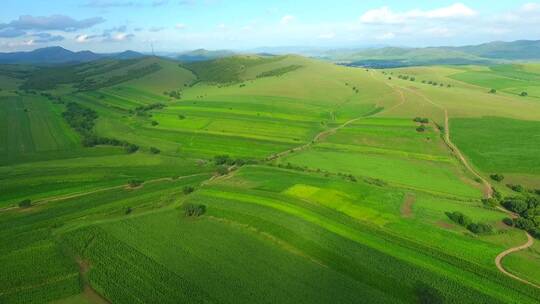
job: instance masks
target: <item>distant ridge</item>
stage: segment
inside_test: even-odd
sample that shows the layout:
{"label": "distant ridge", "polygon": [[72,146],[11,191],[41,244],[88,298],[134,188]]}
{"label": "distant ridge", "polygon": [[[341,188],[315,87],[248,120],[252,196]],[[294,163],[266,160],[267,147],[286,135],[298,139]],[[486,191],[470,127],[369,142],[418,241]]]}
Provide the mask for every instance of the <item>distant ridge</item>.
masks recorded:
{"label": "distant ridge", "polygon": [[121,53],[103,54],[99,54],[89,51],[84,51],[74,52],[58,46],[50,47],[38,49],[32,51],[26,52],[0,53],[0,64],[26,64],[49,65],[54,64],[77,63],[88,62],[106,58],[121,59],[132,59],[144,57],[146,55],[132,51],[126,51]]}
{"label": "distant ridge", "polygon": [[[321,58],[355,66],[388,67],[393,67],[419,65],[442,65],[489,64],[520,60],[533,61],[540,60],[540,40],[520,40],[511,42],[504,42],[498,41],[474,45],[454,47],[447,46],[418,48],[396,47],[378,47],[359,49],[348,49],[294,48],[258,48],[250,53],[262,54],[270,56],[280,54],[284,52]],[[129,50],[119,53],[101,54],[88,51],[75,52],[56,46],[25,52],[0,53],[0,64],[26,64],[47,65],[88,62],[108,58],[122,60],[141,58],[148,55]],[[228,50],[215,50],[198,49],[188,52],[172,54],[167,56],[183,62],[193,62],[209,60],[233,56],[242,53]]]}
{"label": "distant ridge", "polygon": [[540,40],[520,40],[511,42],[491,42],[478,45],[473,45],[457,47],[450,47],[446,46],[438,47],[413,48],[397,47],[372,48],[360,50],[334,50],[326,52],[319,57],[331,60],[338,61],[351,65],[365,66],[387,68],[403,66],[422,65],[438,65],[489,64],[511,61],[525,60],[532,61],[540,60]]}

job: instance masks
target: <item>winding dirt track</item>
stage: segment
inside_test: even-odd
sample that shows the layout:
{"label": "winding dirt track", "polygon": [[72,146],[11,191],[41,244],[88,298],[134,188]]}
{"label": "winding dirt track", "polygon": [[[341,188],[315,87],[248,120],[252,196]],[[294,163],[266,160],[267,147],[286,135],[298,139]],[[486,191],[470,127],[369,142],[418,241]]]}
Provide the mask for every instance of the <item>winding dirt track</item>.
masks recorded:
{"label": "winding dirt track", "polygon": [[[450,128],[448,110],[421,93],[406,88],[402,88],[422,97],[426,101],[444,112],[444,126],[445,130],[443,139],[447,145],[468,171],[482,182],[484,189],[484,198],[491,198],[493,194],[493,188],[487,179],[486,179],[472,167],[457,146],[451,141],[450,134]],[[528,285],[538,288],[540,288],[540,286],[517,276],[504,269],[502,265],[502,260],[509,254],[530,248],[534,243],[534,239],[529,233],[525,232],[527,237],[527,241],[525,244],[507,249],[498,255],[495,259],[495,264],[499,271],[512,278]],[[497,209],[507,214],[511,217],[515,219],[518,215],[503,208],[498,205]],[[397,91],[403,96],[403,92],[395,87],[392,87]],[[402,104],[403,100],[398,105],[398,106]]]}
{"label": "winding dirt track", "polygon": [[332,134],[345,127],[363,118],[368,116],[363,116],[361,117],[355,118],[348,121],[334,128],[320,132],[309,142],[303,145],[274,154],[266,158],[266,161],[269,161],[278,159],[293,152],[302,151],[310,147],[317,142],[318,142],[325,137]]}
{"label": "winding dirt track", "polygon": [[533,287],[540,288],[540,286],[531,282],[521,278],[509,272],[502,266],[502,262],[503,258],[512,253],[526,249],[532,246],[534,241],[532,236],[529,233],[525,232],[527,237],[527,241],[525,244],[511,248],[508,249],[499,254],[495,259],[495,263],[497,267],[501,272],[510,277],[523,283],[533,286]]}

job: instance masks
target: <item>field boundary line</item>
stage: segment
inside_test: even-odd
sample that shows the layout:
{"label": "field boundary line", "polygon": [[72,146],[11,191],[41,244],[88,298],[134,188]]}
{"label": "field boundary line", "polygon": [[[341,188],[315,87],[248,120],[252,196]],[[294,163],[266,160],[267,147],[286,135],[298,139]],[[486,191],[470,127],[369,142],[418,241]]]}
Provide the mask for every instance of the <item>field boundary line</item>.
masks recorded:
{"label": "field boundary line", "polygon": [[[90,191],[67,194],[45,198],[36,201],[32,206],[32,207],[46,204],[50,202],[61,201],[69,199],[107,191],[112,190],[124,188],[129,189],[129,185],[125,184],[109,187],[95,189]],[[188,178],[198,176],[206,175],[209,173],[199,173],[183,176],[179,176],[178,178],[166,177],[154,179],[143,182],[141,186],[148,184],[156,183],[166,181],[174,181]],[[0,212],[4,212],[16,209],[20,209],[20,207],[16,206],[1,208]],[[136,189],[140,187],[135,188],[130,188],[132,189]]]}
{"label": "field boundary line", "polygon": [[344,128],[353,123],[364,118],[368,117],[369,115],[363,116],[352,119],[336,127],[326,130],[322,131],[315,135],[313,139],[309,142],[303,145],[283,151],[276,154],[273,154],[265,158],[265,161],[269,161],[276,160],[284,156],[294,152],[302,151],[312,146],[321,140],[325,136],[333,134],[343,128]]}
{"label": "field boundary line", "polygon": [[459,160],[462,164],[472,175],[480,180],[484,187],[484,198],[491,198],[493,194],[493,190],[492,186],[487,179],[482,176],[478,171],[473,168],[463,154],[459,149],[452,141],[450,135],[450,128],[448,110],[444,107],[436,103],[425,95],[406,88],[402,88],[422,97],[426,101],[436,107],[440,109],[444,112],[444,133],[443,137],[444,141],[453,153]]}

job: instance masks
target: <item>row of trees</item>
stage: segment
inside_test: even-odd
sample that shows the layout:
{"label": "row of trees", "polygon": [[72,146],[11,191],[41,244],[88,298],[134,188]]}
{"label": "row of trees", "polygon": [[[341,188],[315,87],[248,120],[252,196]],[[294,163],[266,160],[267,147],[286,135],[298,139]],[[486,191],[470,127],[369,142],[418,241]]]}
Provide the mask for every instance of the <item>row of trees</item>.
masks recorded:
{"label": "row of trees", "polygon": [[474,223],[469,217],[458,211],[448,212],[445,213],[451,220],[460,225],[464,227],[470,231],[476,234],[485,234],[493,232],[493,228],[489,224],[483,223]]}
{"label": "row of trees", "polygon": [[416,78],[414,76],[402,75],[398,75],[398,78],[404,80],[416,81]]}
{"label": "row of trees", "polygon": [[[428,84],[430,85],[444,87],[445,85],[442,83],[437,83],[439,82],[428,80],[430,81],[422,80],[423,85],[424,84]],[[450,88],[452,86],[449,84],[447,84],[446,87]]]}
{"label": "row of trees", "polygon": [[152,104],[141,106],[136,107],[132,112],[139,116],[143,116],[146,115],[146,112],[157,109],[162,109],[166,107],[166,105],[161,103],[152,103]]}
{"label": "row of trees", "polygon": [[[526,91],[522,91],[519,95],[523,97],[529,96],[528,95],[528,93]],[[496,94],[497,92],[497,90],[493,88],[491,89],[490,89],[489,93],[492,94]]]}
{"label": "row of trees", "polygon": [[139,146],[130,143],[126,141],[112,138],[100,137],[94,134],[93,130],[98,114],[94,110],[84,107],[77,103],[71,102],[66,105],[66,109],[62,114],[67,123],[82,136],[82,145],[85,147],[93,147],[99,145],[122,146],[127,153],[133,153],[139,150]]}

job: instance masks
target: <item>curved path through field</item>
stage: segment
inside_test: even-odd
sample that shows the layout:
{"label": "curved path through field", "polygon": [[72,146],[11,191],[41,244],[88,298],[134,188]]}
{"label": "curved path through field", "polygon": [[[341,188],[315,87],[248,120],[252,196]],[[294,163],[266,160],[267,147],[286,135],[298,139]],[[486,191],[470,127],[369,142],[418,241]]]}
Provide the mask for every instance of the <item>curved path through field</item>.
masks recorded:
{"label": "curved path through field", "polygon": [[[450,139],[450,130],[448,110],[445,108],[437,104],[423,94],[417,92],[413,92],[431,104],[444,111],[444,122],[445,126],[444,141],[469,172],[481,181],[484,187],[484,198],[491,198],[493,194],[493,189],[489,181],[480,175],[469,163],[462,153]],[[495,259],[496,268],[504,274],[512,278],[521,282],[540,289],[540,286],[517,276],[504,269],[502,262],[503,258],[512,253],[529,248],[534,244],[534,240],[529,233],[525,232],[528,241],[525,244],[507,249],[498,255]],[[518,215],[501,207],[497,207],[499,210],[508,214],[513,218],[519,217]]]}
{"label": "curved path through field", "polygon": [[283,151],[276,154],[271,155],[264,160],[268,161],[275,160],[294,152],[302,151],[310,147],[314,144],[318,142],[325,137],[334,133],[341,129],[346,127],[351,124],[363,118],[368,116],[362,116],[357,118],[352,119],[334,128],[320,132],[320,133],[316,134],[314,138],[309,142],[303,145]]}
{"label": "curved path through field", "polygon": [[[472,167],[459,149],[452,141],[450,137],[450,128],[448,110],[444,107],[438,104],[423,94],[407,88],[401,88],[411,92],[421,97],[426,101],[444,112],[444,126],[445,130],[443,139],[447,145],[468,171],[482,182],[484,189],[484,198],[491,198],[493,194],[493,189],[489,181],[486,179]],[[540,289],[540,286],[525,279],[519,277],[511,273],[504,268],[501,261],[509,254],[530,248],[534,243],[534,239],[529,233],[525,232],[528,241],[522,245],[510,248],[500,253],[495,259],[495,264],[499,271],[512,278],[521,282]],[[514,218],[518,217],[518,215],[499,206],[496,208]],[[396,87],[386,84],[395,90],[402,96],[402,101],[395,106],[400,106],[404,103],[403,98],[403,92]]]}
{"label": "curved path through field", "polygon": [[476,178],[482,183],[484,196],[486,198],[491,198],[493,194],[493,190],[491,185],[489,181],[485,178],[477,171],[473,168],[463,154],[459,149],[452,141],[450,135],[450,128],[448,110],[442,106],[436,103],[425,95],[415,91],[403,88],[421,97],[426,101],[444,112],[444,134],[443,138],[446,144],[467,170]]}
{"label": "curved path through field", "polygon": [[527,237],[527,241],[525,244],[507,249],[501,253],[495,258],[495,262],[496,266],[501,272],[510,277],[523,283],[533,286],[533,287],[540,288],[540,286],[536,284],[519,277],[511,273],[504,268],[502,264],[502,260],[508,255],[515,252],[523,250],[529,248],[533,245],[534,241],[533,237],[529,233],[525,232]]}

